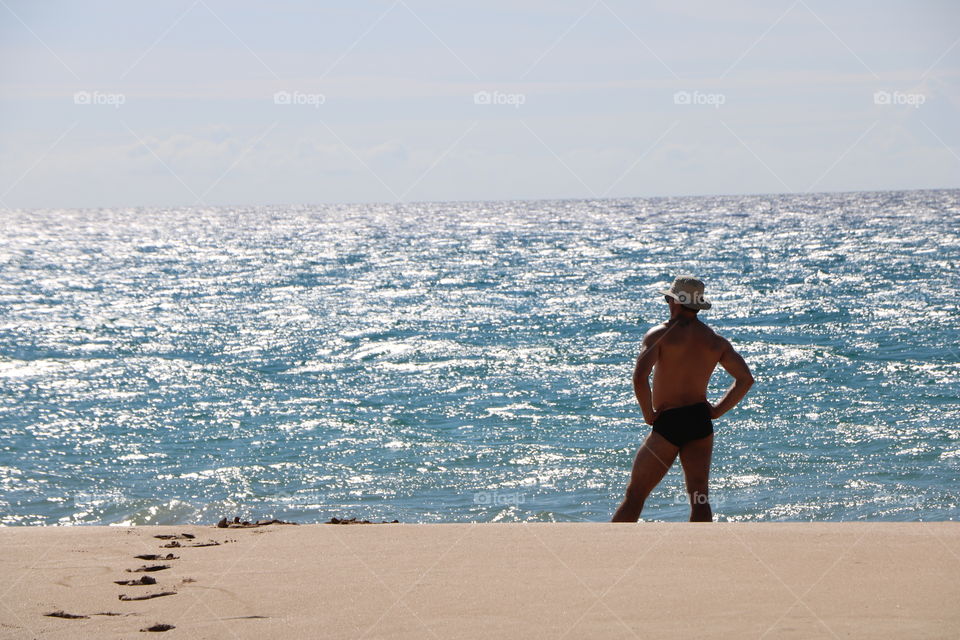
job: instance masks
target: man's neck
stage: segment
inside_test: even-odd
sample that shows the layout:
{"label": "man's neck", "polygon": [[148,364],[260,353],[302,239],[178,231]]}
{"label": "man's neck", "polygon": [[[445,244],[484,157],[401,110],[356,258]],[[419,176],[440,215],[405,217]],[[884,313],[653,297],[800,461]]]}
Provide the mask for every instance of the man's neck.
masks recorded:
{"label": "man's neck", "polygon": [[697,314],[687,311],[679,310],[670,318],[670,322],[678,322],[684,324],[698,321],[698,317]]}

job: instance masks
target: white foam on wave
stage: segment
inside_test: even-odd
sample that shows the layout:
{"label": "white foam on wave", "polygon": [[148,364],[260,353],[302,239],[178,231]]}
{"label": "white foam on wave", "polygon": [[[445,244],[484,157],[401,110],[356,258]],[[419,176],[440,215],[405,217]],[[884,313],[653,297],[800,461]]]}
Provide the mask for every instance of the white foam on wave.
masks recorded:
{"label": "white foam on wave", "polygon": [[0,361],[0,378],[15,378],[43,376],[64,371],[85,371],[110,361],[102,359],[39,359],[35,360],[10,360]]}
{"label": "white foam on wave", "polygon": [[362,346],[351,354],[350,358],[354,360],[360,360],[372,356],[394,356],[414,350],[415,346],[400,342],[381,342]]}

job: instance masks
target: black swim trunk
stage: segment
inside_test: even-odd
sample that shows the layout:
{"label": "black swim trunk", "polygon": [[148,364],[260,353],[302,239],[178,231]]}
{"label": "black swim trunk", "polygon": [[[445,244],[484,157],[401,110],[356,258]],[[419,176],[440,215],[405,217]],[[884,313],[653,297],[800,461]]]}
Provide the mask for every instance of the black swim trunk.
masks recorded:
{"label": "black swim trunk", "polygon": [[680,447],[691,441],[709,436],[714,432],[710,413],[711,405],[705,402],[665,410],[657,417],[651,429],[662,436],[675,446]]}

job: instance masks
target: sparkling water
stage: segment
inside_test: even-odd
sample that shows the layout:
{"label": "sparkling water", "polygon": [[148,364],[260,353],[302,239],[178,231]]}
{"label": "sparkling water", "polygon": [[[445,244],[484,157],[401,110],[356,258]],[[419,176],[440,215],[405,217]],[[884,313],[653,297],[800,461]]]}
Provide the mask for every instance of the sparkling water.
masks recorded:
{"label": "sparkling water", "polygon": [[[717,520],[942,520],[960,517],[960,191],[895,192],[606,200],[217,208],[3,211],[0,244],[0,513],[4,524],[149,524],[212,523],[224,516],[318,522],[334,516],[407,521],[607,521],[621,499],[635,451],[648,432],[633,394],[631,376],[643,332],[668,317],[658,290],[682,272],[701,276],[715,305],[700,316],[742,352],[758,381],[742,404],[717,421],[710,494]],[[678,462],[647,501],[643,519],[685,520],[688,511]],[[709,394],[714,402],[732,380],[718,369]]]}

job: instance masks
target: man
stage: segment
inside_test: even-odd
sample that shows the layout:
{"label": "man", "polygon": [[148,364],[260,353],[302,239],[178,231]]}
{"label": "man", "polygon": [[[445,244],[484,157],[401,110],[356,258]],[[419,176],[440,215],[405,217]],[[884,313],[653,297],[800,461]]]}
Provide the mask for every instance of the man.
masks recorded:
{"label": "man", "polygon": [[[743,398],[754,381],[746,363],[727,341],[698,319],[697,311],[711,308],[711,303],[704,299],[704,282],[690,276],[676,277],[669,291],[661,291],[669,305],[670,319],[645,333],[633,376],[634,390],[646,423],[653,427],[637,454],[624,500],[612,518],[612,522],[637,522],[646,498],[662,479],[679,454],[691,507],[690,521],[712,521],[712,512],[708,499],[708,478],[713,446],[713,420],[725,414]],[[735,379],[718,404],[712,405],[706,399],[707,385],[718,362]],[[654,373],[652,395],[648,380],[651,369]]]}

